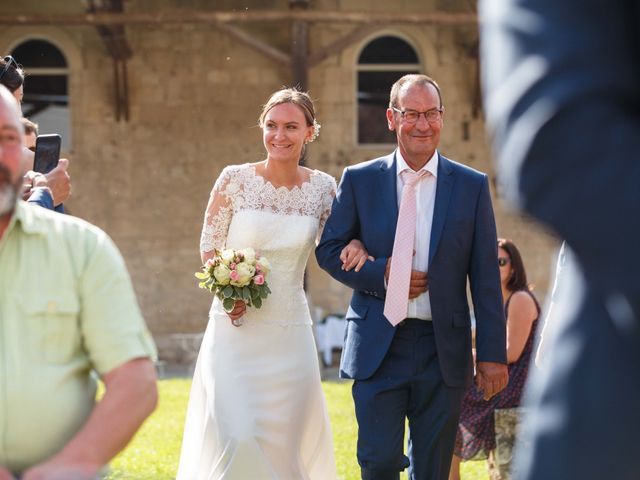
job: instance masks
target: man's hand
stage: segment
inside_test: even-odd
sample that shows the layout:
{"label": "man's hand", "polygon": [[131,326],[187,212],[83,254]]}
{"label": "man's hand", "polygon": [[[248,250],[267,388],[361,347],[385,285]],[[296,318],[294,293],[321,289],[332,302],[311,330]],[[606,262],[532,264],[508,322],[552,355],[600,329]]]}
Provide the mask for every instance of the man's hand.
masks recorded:
{"label": "man's hand", "polygon": [[508,370],[506,365],[504,364],[492,362],[478,362],[476,366],[476,386],[483,391],[485,400],[488,400],[505,388],[508,382]]}
{"label": "man's hand", "polygon": [[24,200],[28,199],[35,188],[48,188],[53,200],[54,207],[67,200],[71,193],[71,184],[70,177],[67,171],[68,163],[68,159],[60,159],[57,167],[47,174],[32,171],[28,171],[25,175],[23,181],[24,194],[23,197]]}
{"label": "man's hand", "polygon": [[1,466],[0,467],[0,480],[15,480],[15,479],[9,471],[5,468]]}
{"label": "man's hand", "polygon": [[62,462],[54,461],[50,461],[35,466],[29,469],[22,475],[21,480],[97,480],[100,466],[96,466],[80,464],[66,464]]}
{"label": "man's hand", "polygon": [[69,161],[63,158],[59,160],[57,167],[47,174],[45,176],[49,187],[52,193],[54,207],[66,201],[71,193],[71,184],[70,177],[67,171]]}
{"label": "man's hand", "polygon": [[[23,180],[23,200],[27,201],[34,191],[34,189],[39,188],[47,189],[53,199],[53,195],[51,191],[48,187],[48,183],[44,174],[30,170],[24,175]],[[0,480],[2,480],[1,476]]]}
{"label": "man's hand", "polygon": [[428,290],[428,276],[427,272],[423,272],[415,270],[412,270],[410,279],[409,294],[408,298],[413,299],[424,293]]}
{"label": "man's hand", "polygon": [[[244,301],[240,300],[236,300],[233,311],[227,313],[227,314],[232,321],[232,322],[238,319],[243,316],[246,312],[246,305]],[[239,326],[235,324],[234,324],[234,326]]]}
{"label": "man's hand", "polygon": [[361,241],[357,239],[353,239],[341,250],[340,259],[342,262],[342,270],[349,271],[355,267],[355,272],[359,272],[360,270],[367,260],[374,261],[374,257],[370,256]]}
{"label": "man's hand", "polygon": [[[428,276],[427,272],[424,272],[415,270],[411,270],[411,274],[410,281],[408,298],[413,299],[424,293],[428,290]],[[385,281],[387,285],[389,281],[389,276],[391,261],[391,257],[389,257],[386,264],[385,271]]]}

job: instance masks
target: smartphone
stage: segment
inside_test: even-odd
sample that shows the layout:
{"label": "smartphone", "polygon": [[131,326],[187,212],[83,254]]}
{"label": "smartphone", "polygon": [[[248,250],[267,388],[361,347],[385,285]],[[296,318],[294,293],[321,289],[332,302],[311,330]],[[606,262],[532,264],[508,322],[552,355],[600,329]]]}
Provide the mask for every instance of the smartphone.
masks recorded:
{"label": "smartphone", "polygon": [[47,134],[45,135],[39,135],[36,139],[36,143],[34,161],[34,171],[45,174],[48,173],[56,167],[60,158],[61,140],[61,136],[57,134]]}

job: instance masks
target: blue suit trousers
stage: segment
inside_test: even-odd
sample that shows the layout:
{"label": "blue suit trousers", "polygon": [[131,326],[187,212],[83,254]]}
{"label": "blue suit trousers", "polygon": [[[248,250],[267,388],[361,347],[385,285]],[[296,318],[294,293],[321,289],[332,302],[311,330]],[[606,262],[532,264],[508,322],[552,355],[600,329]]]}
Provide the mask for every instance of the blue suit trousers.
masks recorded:
{"label": "blue suit trousers", "polygon": [[[443,381],[437,354],[432,322],[408,318],[397,328],[390,347],[381,365],[370,379],[354,381],[352,391],[359,428],[357,454],[363,480],[398,480],[401,471],[408,467],[410,480],[447,480],[464,388],[460,387],[447,387]],[[408,419],[409,430],[408,457],[404,455],[405,418]]]}

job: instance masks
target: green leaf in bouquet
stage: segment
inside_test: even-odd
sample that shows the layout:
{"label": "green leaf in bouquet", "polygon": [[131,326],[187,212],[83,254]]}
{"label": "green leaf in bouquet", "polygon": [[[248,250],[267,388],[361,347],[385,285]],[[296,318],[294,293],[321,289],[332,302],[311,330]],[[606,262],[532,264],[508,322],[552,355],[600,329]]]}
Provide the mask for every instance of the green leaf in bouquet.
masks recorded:
{"label": "green leaf in bouquet", "polygon": [[243,298],[242,294],[242,290],[241,287],[234,286],[231,288],[233,288],[236,300],[237,299],[241,299]]}
{"label": "green leaf in bouquet", "polygon": [[223,288],[222,293],[225,299],[231,298],[232,294],[233,296],[234,291],[233,287],[229,285],[228,285]]}
{"label": "green leaf in bouquet", "polygon": [[252,301],[254,307],[258,309],[261,308],[262,304],[262,299],[259,297],[256,298]]}
{"label": "green leaf in bouquet", "polygon": [[206,283],[207,282],[199,282],[199,288],[207,288]]}
{"label": "green leaf in bouquet", "polygon": [[247,287],[243,288],[242,289],[242,298],[246,301],[251,301],[251,293],[249,288]]}
{"label": "green leaf in bouquet", "polygon": [[209,277],[208,273],[202,272],[195,272],[195,277],[199,279],[204,280],[208,278]]}
{"label": "green leaf in bouquet", "polygon": [[270,291],[267,287],[263,285],[260,289],[260,298],[265,300],[270,292]]}
{"label": "green leaf in bouquet", "polygon": [[223,301],[223,309],[224,307],[225,311],[230,312],[233,310],[235,304],[235,300],[231,298],[225,298]]}

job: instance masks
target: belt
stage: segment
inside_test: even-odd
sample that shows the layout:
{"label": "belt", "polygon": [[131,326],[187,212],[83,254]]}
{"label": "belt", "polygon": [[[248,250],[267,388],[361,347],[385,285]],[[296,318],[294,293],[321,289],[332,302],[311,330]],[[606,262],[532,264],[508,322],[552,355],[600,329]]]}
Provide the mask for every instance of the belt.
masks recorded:
{"label": "belt", "polygon": [[427,325],[432,325],[432,319],[407,318],[403,320],[396,326],[401,327],[421,327]]}

